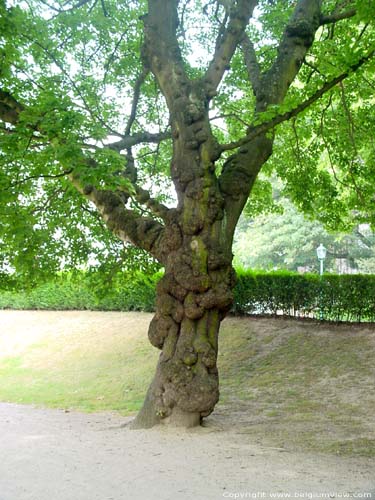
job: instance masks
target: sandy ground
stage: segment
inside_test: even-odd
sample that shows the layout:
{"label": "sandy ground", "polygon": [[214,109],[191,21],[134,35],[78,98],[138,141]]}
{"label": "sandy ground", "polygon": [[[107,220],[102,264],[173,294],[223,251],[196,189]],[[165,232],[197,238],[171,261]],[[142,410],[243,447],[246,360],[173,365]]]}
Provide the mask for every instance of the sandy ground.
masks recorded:
{"label": "sandy ground", "polygon": [[226,498],[281,498],[289,495],[293,498],[343,498],[344,493],[353,498],[375,498],[375,461],[371,459],[358,459],[321,455],[291,453],[284,450],[257,446],[250,443],[236,430],[224,430],[217,426],[214,418],[208,420],[207,427],[187,431],[158,428],[145,431],[131,430],[125,425],[131,419],[107,413],[85,414],[0,403],[0,500],[148,500],[191,499],[206,500]]}

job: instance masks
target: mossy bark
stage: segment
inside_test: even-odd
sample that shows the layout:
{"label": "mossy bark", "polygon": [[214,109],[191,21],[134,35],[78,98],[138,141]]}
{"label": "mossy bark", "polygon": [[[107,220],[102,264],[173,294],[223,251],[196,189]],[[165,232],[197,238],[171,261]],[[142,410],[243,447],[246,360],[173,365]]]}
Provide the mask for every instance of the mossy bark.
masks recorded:
{"label": "mossy bark", "polygon": [[[176,147],[175,151],[177,179],[180,200],[179,207],[171,216],[159,245],[166,273],[157,286],[156,314],[150,324],[149,333],[150,342],[161,351],[156,373],[147,395],[145,403],[134,424],[136,426],[149,427],[161,421],[177,425],[189,426],[198,424],[202,418],[210,414],[219,398],[219,388],[217,363],[219,324],[231,306],[235,274],[231,265],[232,257],[231,248],[232,234],[228,233],[224,209],[225,201],[221,193],[211,162],[207,160],[202,149],[184,151]],[[190,167],[188,171],[196,171],[194,178],[183,178],[180,167],[188,162]]]}
{"label": "mossy bark", "polygon": [[190,245],[193,249],[188,253],[181,250],[170,260],[169,265],[157,288],[157,310],[149,328],[149,338],[151,343],[161,351],[155,376],[148,391],[144,405],[132,427],[150,427],[161,422],[179,426],[190,427],[199,424],[203,418],[212,412],[219,398],[219,384],[217,364],[218,342],[218,334],[221,321],[232,304],[232,288],[234,284],[234,272],[229,264],[218,258],[218,253],[210,261],[217,263],[221,261],[222,265],[215,269],[208,269],[209,255],[203,245],[194,245],[195,239],[191,239]]}
{"label": "mossy bark", "polygon": [[134,427],[149,427],[161,422],[186,426],[195,425],[212,412],[219,397],[219,383],[217,366],[218,338],[220,323],[230,309],[233,299],[232,292],[235,282],[235,275],[232,265],[232,243],[236,223],[260,168],[271,152],[272,141],[264,136],[258,138],[240,154],[229,158],[225,164],[221,176],[217,175],[216,162],[218,155],[217,144],[210,130],[206,104],[199,96],[199,87],[191,87],[184,97],[178,97],[184,102],[180,112],[178,105],[171,125],[174,138],[171,171],[178,198],[178,207],[169,211],[162,234],[155,241],[159,259],[165,267],[165,275],[157,287],[156,313],[149,328],[149,338],[152,344],[162,350],[154,379],[150,387],[143,407],[134,423]]}

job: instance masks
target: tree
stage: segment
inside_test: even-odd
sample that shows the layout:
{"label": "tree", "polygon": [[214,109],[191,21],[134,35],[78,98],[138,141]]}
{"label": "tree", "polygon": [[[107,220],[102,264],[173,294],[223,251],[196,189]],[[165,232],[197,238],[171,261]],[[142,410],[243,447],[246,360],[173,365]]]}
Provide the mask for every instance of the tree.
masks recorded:
{"label": "tree", "polygon": [[[156,313],[149,327],[149,341],[162,351],[156,372],[135,425],[149,427],[161,421],[192,426],[211,413],[219,397],[217,358],[219,325],[231,306],[235,274],[232,265],[232,243],[236,224],[263,164],[271,157],[274,142],[284,147],[282,137],[275,142],[276,128],[288,120],[297,131],[300,123],[307,147],[313,148],[322,106],[327,120],[321,124],[338,155],[336,174],[301,161],[299,170],[285,168],[292,194],[312,210],[311,198],[328,199],[331,212],[340,213],[339,197],[343,183],[353,206],[352,192],[363,197],[358,213],[372,206],[368,187],[373,150],[362,153],[363,141],[356,147],[355,124],[361,115],[368,131],[374,120],[371,73],[374,68],[374,3],[370,0],[234,0],[230,1],[148,0],[120,2],[112,0],[49,0],[1,1],[1,85],[0,89],[2,221],[3,262],[19,270],[26,264],[37,271],[83,260],[96,245],[96,254],[105,260],[108,253],[100,242],[115,244],[109,233],[150,253],[166,270],[157,288]],[[300,186],[309,176],[318,180],[314,188],[309,182],[309,198]],[[173,205],[163,182],[169,179],[177,200]],[[106,234],[95,213],[99,214],[109,230]],[[285,162],[285,150],[274,153]],[[349,134],[352,141],[349,149],[344,139]],[[310,120],[312,131],[306,134],[306,123]],[[322,145],[316,154],[323,155],[325,151]],[[340,121],[334,118],[340,108]]]}
{"label": "tree", "polygon": [[319,263],[316,253],[316,249],[321,242],[327,249],[327,259],[325,263],[325,269],[335,273],[340,272],[343,265],[361,272],[372,272],[372,260],[375,255],[375,234],[365,225],[356,225],[351,233],[328,232],[320,222],[309,219],[298,211],[288,199],[281,198],[276,201],[281,209],[275,213],[262,214],[255,217],[242,217],[237,227],[234,246],[235,261],[240,265],[254,269],[287,269],[296,271],[300,268],[307,270],[319,272]]}

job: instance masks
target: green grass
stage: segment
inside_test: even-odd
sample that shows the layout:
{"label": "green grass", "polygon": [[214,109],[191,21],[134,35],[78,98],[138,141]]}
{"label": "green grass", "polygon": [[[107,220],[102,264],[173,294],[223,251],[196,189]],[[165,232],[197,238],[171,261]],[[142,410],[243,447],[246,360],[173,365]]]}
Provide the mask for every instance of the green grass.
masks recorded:
{"label": "green grass", "polygon": [[[375,457],[375,365],[373,361],[375,352],[375,332],[368,327],[332,326],[306,322],[264,319],[229,318],[224,322],[221,333],[219,364],[221,380],[221,400],[214,414],[229,429],[233,424],[236,432],[242,433],[252,442],[291,449],[316,451],[342,455]],[[126,415],[133,414],[140,408],[157,362],[159,352],[150,346],[147,337],[147,327],[152,315],[143,313],[1,311],[0,356],[0,400],[5,401],[87,411],[117,410]]]}
{"label": "green grass", "polygon": [[221,337],[221,354],[219,358],[219,368],[221,375],[221,403],[226,414],[240,404],[241,412],[237,426],[238,430],[260,443],[290,449],[306,449],[343,455],[375,456],[375,366],[373,362],[375,351],[375,331],[370,327],[332,326],[306,322],[262,319],[255,320],[230,318],[224,325]]}
{"label": "green grass", "polygon": [[353,438],[355,439],[350,439],[331,443],[327,445],[325,451],[333,453],[338,455],[357,456],[362,456],[371,458],[375,456],[375,439],[361,438]]}
{"label": "green grass", "polygon": [[[150,315],[131,313],[79,313],[21,312],[18,317],[29,317],[29,324],[25,328],[31,329],[31,333],[25,332],[25,344],[22,343],[22,331],[19,335],[21,341],[16,345],[14,356],[0,356],[0,400],[62,408],[72,408],[84,411],[118,410],[125,414],[129,414],[138,410],[143,400],[145,391],[156,362],[156,352],[148,344],[146,332]],[[40,324],[40,319],[40,318],[58,316],[57,325]],[[12,331],[1,335],[3,344],[12,343]],[[17,319],[17,315],[12,311],[3,311],[0,316]],[[38,329],[38,323],[43,339],[32,342],[33,336]],[[64,318],[70,317],[66,333],[64,330]]]}

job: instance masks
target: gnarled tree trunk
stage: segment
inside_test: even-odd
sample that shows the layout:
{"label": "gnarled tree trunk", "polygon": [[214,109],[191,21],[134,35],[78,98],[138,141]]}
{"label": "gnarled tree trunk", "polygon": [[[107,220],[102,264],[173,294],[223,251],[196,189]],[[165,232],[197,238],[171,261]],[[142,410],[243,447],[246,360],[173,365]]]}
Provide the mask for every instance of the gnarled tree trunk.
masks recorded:
{"label": "gnarled tree trunk", "polygon": [[[204,147],[195,150],[193,156],[188,148],[184,154],[177,141],[175,152],[186,160],[190,157],[190,170],[200,172],[196,177],[181,183],[181,173],[175,182],[179,186],[180,208],[174,212],[160,242],[165,273],[157,287],[156,313],[150,325],[149,336],[151,343],[161,351],[156,373],[148,392],[144,405],[134,422],[133,427],[150,427],[160,422],[188,427],[196,425],[213,411],[219,397],[219,384],[217,364],[219,325],[232,305],[235,274],[232,264],[232,243],[235,226],[255,177],[244,168],[242,174],[237,173],[238,183],[230,183],[232,191],[226,186],[225,178],[231,175],[233,158],[229,160],[219,181],[214,174],[213,162],[205,165]],[[258,139],[243,154],[246,168],[254,171],[261,166],[270,153],[272,142],[266,138]],[[234,164],[239,167],[239,160]]]}
{"label": "gnarled tree trunk", "polygon": [[[175,141],[175,182],[178,187],[179,207],[172,215],[160,244],[165,273],[157,288],[156,313],[149,327],[149,339],[154,346],[162,350],[154,379],[149,389],[145,403],[133,426],[149,427],[161,421],[189,427],[198,424],[201,418],[210,414],[219,398],[217,359],[219,325],[232,303],[232,292],[235,276],[231,264],[232,257],[231,248],[233,232],[228,230],[225,214],[225,202],[214,174],[213,163],[203,155],[204,147],[199,150],[198,141],[193,149],[181,141]],[[182,170],[181,165],[189,164],[189,170]],[[197,127],[200,132],[204,124]]]}
{"label": "gnarled tree trunk", "polygon": [[160,348],[161,352],[155,376],[149,390],[143,407],[136,419],[134,426],[149,427],[163,421],[187,427],[199,424],[202,418],[210,414],[219,398],[219,388],[217,364],[218,340],[219,326],[232,302],[232,289],[234,282],[234,272],[228,260],[220,251],[218,242],[213,239],[206,240],[201,236],[185,237],[183,245],[169,257],[166,273],[157,286],[157,310],[149,328],[149,339],[154,346]]}

